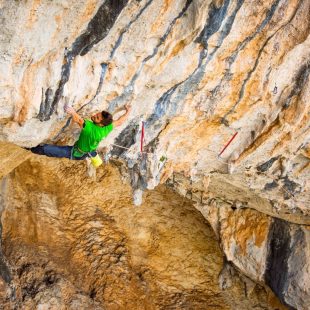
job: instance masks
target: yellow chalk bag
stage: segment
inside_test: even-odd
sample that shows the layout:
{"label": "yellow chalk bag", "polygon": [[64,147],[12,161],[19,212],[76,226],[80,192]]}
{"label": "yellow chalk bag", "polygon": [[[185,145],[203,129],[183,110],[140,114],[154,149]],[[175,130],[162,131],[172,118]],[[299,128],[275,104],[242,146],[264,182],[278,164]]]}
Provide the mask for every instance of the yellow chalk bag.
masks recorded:
{"label": "yellow chalk bag", "polygon": [[98,168],[103,162],[99,155],[100,154],[95,155],[97,156],[91,157],[91,161],[92,165],[96,168]]}

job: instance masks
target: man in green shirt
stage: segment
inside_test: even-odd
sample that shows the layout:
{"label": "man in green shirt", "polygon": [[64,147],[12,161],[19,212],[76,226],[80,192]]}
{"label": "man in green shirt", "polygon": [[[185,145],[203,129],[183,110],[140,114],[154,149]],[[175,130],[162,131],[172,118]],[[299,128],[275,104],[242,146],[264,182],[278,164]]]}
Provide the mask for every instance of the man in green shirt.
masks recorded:
{"label": "man in green shirt", "polygon": [[65,111],[72,116],[72,120],[82,128],[79,138],[73,146],[62,146],[47,144],[40,145],[36,147],[30,148],[31,152],[41,155],[45,155],[51,157],[67,158],[77,160],[82,160],[89,156],[93,157],[97,155],[96,149],[103,138],[104,139],[115,127],[120,126],[126,120],[131,109],[129,105],[125,106],[126,113],[118,119],[114,121],[112,116],[109,112],[103,111],[91,116],[91,120],[85,119],[85,120],[77,114],[75,110],[71,107],[66,107]]}

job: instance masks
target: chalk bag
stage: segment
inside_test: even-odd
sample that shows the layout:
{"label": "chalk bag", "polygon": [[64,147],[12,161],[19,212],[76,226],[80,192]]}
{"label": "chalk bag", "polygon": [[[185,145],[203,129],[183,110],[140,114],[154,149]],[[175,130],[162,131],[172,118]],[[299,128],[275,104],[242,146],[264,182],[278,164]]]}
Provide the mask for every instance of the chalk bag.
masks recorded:
{"label": "chalk bag", "polygon": [[100,156],[98,155],[100,154],[95,155],[97,156],[91,157],[91,161],[92,165],[96,168],[98,168],[103,162]]}

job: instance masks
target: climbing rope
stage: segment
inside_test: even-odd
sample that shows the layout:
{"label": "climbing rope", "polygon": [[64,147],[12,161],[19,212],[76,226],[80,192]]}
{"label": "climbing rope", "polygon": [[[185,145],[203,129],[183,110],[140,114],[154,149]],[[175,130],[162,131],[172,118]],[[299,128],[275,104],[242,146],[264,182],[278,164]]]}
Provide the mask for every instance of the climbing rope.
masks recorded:
{"label": "climbing rope", "polygon": [[[140,147],[140,152],[144,154],[153,154],[155,153],[145,152],[143,150],[143,144],[145,141],[145,136],[144,121],[142,121],[141,130]],[[112,145],[116,147],[122,148],[123,149],[127,150],[131,149],[120,145],[111,143],[110,145]]]}
{"label": "climbing rope", "polygon": [[221,155],[231,143],[235,138],[237,136],[238,132],[237,130],[235,133],[231,138],[226,144],[222,150],[219,154],[218,157],[222,156]]}
{"label": "climbing rope", "polygon": [[[130,150],[131,149],[117,144],[110,143],[110,145],[121,148],[126,150]],[[155,153],[147,152],[144,151],[140,153],[150,154],[154,154]]]}
{"label": "climbing rope", "polygon": [[142,121],[141,135],[140,146],[140,151],[142,154],[143,150],[144,135],[144,121]]}
{"label": "climbing rope", "polygon": [[[219,154],[216,152],[212,150],[208,149],[206,150],[208,151],[216,155],[216,159],[209,162],[214,162],[218,161],[225,165],[229,165],[229,163],[228,163],[220,157],[223,153],[229,146],[231,144],[238,134],[238,131],[236,131],[226,144],[224,146],[220,152]],[[145,135],[144,122],[142,121],[141,133],[140,144],[140,152],[146,154],[153,154],[155,153],[144,152],[143,149],[143,144],[145,141]],[[282,185],[278,184],[281,189],[288,195],[290,196],[292,200],[296,202],[298,201],[293,194],[285,189]],[[131,149],[120,145],[111,143],[110,145],[121,148],[126,150],[130,150]],[[276,182],[278,182],[272,177],[264,172],[260,172],[260,174],[262,174]],[[178,182],[174,181],[175,182],[182,188],[184,189],[186,193],[189,191]],[[191,196],[192,195],[196,196],[196,198],[201,199],[201,197],[198,197],[195,193],[191,192]]]}

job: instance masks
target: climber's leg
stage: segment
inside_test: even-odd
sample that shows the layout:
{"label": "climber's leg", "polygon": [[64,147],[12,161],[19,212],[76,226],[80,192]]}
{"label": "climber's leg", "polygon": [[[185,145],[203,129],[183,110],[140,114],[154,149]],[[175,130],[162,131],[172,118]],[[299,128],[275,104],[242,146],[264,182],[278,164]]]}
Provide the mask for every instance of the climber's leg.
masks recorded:
{"label": "climber's leg", "polygon": [[[75,160],[82,160],[89,156],[89,154],[84,155],[80,157],[76,157],[72,156],[72,150],[73,146],[62,146],[46,144],[44,144],[39,146],[28,149],[33,153],[41,155],[45,155],[51,157],[63,158],[67,158]],[[92,158],[93,157],[97,155],[97,151],[92,151],[90,154]]]}
{"label": "climber's leg", "polygon": [[44,145],[39,145],[30,149],[32,153],[33,153],[41,155],[45,155],[51,157],[63,158],[67,158],[71,159],[71,156],[72,146],[62,146],[46,144],[42,144]]}

